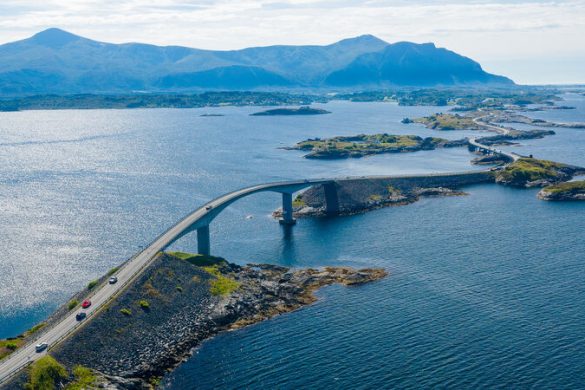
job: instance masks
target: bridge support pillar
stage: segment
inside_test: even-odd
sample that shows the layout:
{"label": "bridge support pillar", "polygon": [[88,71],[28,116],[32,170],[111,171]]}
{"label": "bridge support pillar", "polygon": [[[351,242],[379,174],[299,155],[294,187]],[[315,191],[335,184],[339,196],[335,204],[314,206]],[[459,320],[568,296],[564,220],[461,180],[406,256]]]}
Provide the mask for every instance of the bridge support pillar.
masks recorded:
{"label": "bridge support pillar", "polygon": [[295,225],[296,221],[293,216],[292,193],[282,193],[282,218],[278,221],[284,225]]}
{"label": "bridge support pillar", "polygon": [[197,228],[197,237],[198,253],[204,255],[210,255],[210,234],[209,225],[203,227]]}
{"label": "bridge support pillar", "polygon": [[326,216],[337,216],[339,213],[339,201],[338,197],[336,183],[332,182],[323,185],[325,195],[326,211]]}

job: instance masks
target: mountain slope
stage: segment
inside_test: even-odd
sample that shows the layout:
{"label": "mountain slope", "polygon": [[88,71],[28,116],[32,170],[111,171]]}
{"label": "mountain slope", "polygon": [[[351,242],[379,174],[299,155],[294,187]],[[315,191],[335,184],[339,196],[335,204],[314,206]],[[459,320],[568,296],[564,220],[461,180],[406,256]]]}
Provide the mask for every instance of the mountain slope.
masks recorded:
{"label": "mountain slope", "polygon": [[113,44],[94,41],[57,29],[48,29],[24,40],[0,45],[0,95],[56,93],[93,93],[147,91],[163,91],[215,89],[233,90],[270,88],[373,87],[385,85],[434,85],[512,83],[507,79],[485,73],[476,62],[444,49],[436,49],[433,44],[419,45],[408,43],[390,44],[370,35],[343,40],[327,46],[271,46],[229,51],[204,50],[175,46],[159,46],[135,43]]}
{"label": "mountain slope", "polygon": [[379,52],[365,54],[358,57],[346,67],[331,73],[326,79],[325,84],[333,86],[377,85],[382,84],[416,86],[444,85],[479,84],[493,83],[507,85],[514,84],[511,80],[501,76],[496,76],[485,72],[477,62],[446,49],[436,48],[434,44],[417,44],[405,42],[389,45]]}

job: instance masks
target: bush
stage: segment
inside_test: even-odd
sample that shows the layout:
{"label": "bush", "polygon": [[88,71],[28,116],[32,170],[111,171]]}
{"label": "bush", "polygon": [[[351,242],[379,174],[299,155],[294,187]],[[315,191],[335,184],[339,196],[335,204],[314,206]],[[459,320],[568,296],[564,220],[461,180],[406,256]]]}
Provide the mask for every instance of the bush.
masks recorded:
{"label": "bush", "polygon": [[99,280],[92,280],[92,281],[88,283],[87,288],[88,290],[92,290],[96,285],[97,287],[98,281]]}
{"label": "bush", "polygon": [[79,303],[79,301],[75,299],[71,300],[68,304],[68,310],[70,311],[76,307]]}
{"label": "bush", "polygon": [[5,344],[5,346],[6,348],[12,351],[16,350],[18,347],[18,345],[14,342],[10,342],[10,341]]}
{"label": "bush", "polygon": [[142,309],[147,310],[150,308],[150,305],[148,301],[146,300],[140,300],[138,303],[138,304]]}
{"label": "bush", "polygon": [[178,292],[183,292],[183,288],[181,286],[177,286],[176,289]]}
{"label": "bush", "polygon": [[198,254],[193,254],[182,252],[169,252],[169,255],[186,261],[196,266],[201,266],[201,267],[217,265],[226,262],[226,260],[220,257]]}
{"label": "bush", "polygon": [[58,382],[68,377],[68,374],[65,368],[49,355],[46,355],[35,362],[31,367],[29,378],[26,388],[37,390],[35,389],[49,390],[56,389]]}
{"label": "bush", "polygon": [[111,269],[110,269],[107,274],[107,276],[110,276],[117,272],[120,268],[121,267],[115,267]]}
{"label": "bush", "polygon": [[131,316],[132,314],[131,310],[127,308],[124,308],[120,310],[120,313],[126,316]]}

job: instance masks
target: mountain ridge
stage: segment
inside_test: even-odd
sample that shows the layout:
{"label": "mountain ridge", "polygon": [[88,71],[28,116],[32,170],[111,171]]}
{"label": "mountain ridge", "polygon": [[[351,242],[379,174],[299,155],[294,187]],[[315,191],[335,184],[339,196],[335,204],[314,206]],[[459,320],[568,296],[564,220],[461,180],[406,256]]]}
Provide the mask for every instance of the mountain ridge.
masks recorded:
{"label": "mountain ridge", "polygon": [[484,71],[479,63],[446,49],[437,48],[433,43],[419,44],[408,42],[388,43],[372,35],[364,35],[346,39],[327,45],[277,45],[218,51],[176,46],[159,46],[142,43],[128,43],[116,44],[96,41],[56,28],[50,28],[25,39],[0,45],[0,95],[14,95],[48,93],[120,93],[137,91],[178,92],[220,89],[224,90],[301,88],[322,89],[340,88],[345,89],[394,85],[398,86],[481,85],[494,84],[512,86],[513,82],[505,77],[492,75]]}

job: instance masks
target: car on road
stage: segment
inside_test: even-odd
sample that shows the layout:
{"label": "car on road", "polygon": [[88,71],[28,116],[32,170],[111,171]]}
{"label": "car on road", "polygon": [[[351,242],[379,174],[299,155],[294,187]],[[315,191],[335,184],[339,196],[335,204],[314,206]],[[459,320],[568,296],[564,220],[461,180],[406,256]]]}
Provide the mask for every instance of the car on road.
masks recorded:
{"label": "car on road", "polygon": [[208,206],[206,206],[205,208],[206,210],[210,210],[214,207],[210,205]]}
{"label": "car on road", "polygon": [[113,284],[117,283],[118,279],[117,277],[113,276],[111,277],[110,277],[108,282],[110,283],[108,284]]}
{"label": "car on road", "polygon": [[76,319],[77,321],[81,321],[87,317],[87,316],[86,312],[80,312],[76,314]]}
{"label": "car on road", "polygon": [[43,342],[38,344],[35,346],[35,350],[38,354],[39,353],[47,349],[48,348],[48,344],[47,342]]}
{"label": "car on road", "polygon": [[85,299],[87,300],[84,300],[82,304],[82,308],[84,308],[85,309],[90,307],[91,305],[91,301],[89,299]]}

